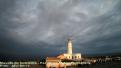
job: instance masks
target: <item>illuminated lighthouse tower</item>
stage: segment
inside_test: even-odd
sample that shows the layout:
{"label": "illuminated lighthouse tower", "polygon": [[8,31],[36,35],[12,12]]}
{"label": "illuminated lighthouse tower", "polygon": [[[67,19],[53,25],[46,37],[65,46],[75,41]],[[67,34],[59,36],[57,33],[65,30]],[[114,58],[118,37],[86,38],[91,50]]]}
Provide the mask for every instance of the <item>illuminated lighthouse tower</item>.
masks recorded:
{"label": "illuminated lighthouse tower", "polygon": [[68,54],[72,54],[72,40],[70,39],[68,39],[67,46],[67,52]]}
{"label": "illuminated lighthouse tower", "polygon": [[72,40],[70,39],[68,39],[67,44],[67,53],[62,54],[58,56],[58,58],[63,59],[76,60],[74,61],[78,60],[81,60],[81,53],[72,53]]}

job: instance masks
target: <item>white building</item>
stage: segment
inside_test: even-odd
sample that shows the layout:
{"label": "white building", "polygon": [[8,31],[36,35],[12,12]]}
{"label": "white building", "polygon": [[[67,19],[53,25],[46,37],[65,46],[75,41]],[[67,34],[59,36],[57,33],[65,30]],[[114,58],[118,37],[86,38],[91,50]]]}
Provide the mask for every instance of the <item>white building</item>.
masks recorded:
{"label": "white building", "polygon": [[72,50],[72,40],[70,39],[68,39],[67,44],[67,53],[62,54],[58,56],[58,58],[63,59],[76,60],[81,60],[81,53],[73,53]]}
{"label": "white building", "polygon": [[73,53],[72,50],[72,40],[70,39],[68,39],[67,44],[67,53],[62,54],[56,57],[47,57],[46,60],[46,68],[55,67],[57,68],[62,67],[60,68],[73,65],[72,63],[63,63],[62,64],[61,59],[76,60],[81,60],[81,53]]}

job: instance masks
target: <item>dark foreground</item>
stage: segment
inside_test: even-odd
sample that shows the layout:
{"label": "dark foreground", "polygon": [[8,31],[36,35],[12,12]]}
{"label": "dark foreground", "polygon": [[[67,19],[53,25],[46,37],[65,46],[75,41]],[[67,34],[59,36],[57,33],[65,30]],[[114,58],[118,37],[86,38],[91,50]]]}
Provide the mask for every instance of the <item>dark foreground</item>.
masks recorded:
{"label": "dark foreground", "polygon": [[[68,67],[65,68],[121,68],[121,61],[114,61],[112,62],[107,62],[99,63],[88,65],[81,65],[77,67],[72,67],[74,66]],[[34,65],[29,65],[29,67],[2,67],[3,68],[46,68],[44,64],[42,65],[36,64],[32,64]],[[0,67],[0,68],[1,68],[1,67]]]}
{"label": "dark foreground", "polygon": [[111,62],[101,63],[97,63],[92,65],[88,65],[76,67],[66,67],[69,68],[121,68],[121,61],[113,61],[115,62]]}
{"label": "dark foreground", "polygon": [[[110,62],[102,63],[98,63],[90,65],[84,65],[76,67],[71,66],[73,67],[66,67],[69,68],[121,68],[121,61],[113,61],[115,62]],[[39,65],[39,67],[38,68],[47,68],[43,65]],[[32,68],[36,68],[38,67],[30,67]]]}

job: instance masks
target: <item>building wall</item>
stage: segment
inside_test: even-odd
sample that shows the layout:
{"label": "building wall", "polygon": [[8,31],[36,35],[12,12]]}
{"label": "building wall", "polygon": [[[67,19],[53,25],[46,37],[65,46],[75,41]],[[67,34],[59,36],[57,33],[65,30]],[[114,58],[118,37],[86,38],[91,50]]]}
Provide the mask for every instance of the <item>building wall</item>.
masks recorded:
{"label": "building wall", "polygon": [[75,53],[77,54],[64,54],[66,60],[67,59],[77,59],[78,60],[79,59],[80,61],[81,57],[81,54],[79,53]]}
{"label": "building wall", "polygon": [[81,59],[81,54],[73,54],[72,57],[72,59]]}
{"label": "building wall", "polygon": [[56,57],[47,57],[46,60],[46,68],[54,67],[58,68],[59,67],[59,63],[62,61],[58,58]]}
{"label": "building wall", "polygon": [[65,58],[68,59],[72,59],[72,54],[64,54]]}

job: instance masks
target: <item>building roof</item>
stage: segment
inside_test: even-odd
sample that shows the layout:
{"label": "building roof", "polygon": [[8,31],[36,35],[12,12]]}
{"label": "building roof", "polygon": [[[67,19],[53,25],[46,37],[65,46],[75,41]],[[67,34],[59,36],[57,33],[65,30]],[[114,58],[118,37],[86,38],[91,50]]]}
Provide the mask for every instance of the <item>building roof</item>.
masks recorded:
{"label": "building roof", "polygon": [[61,60],[59,58],[55,57],[47,57],[46,60]]}
{"label": "building roof", "polygon": [[59,58],[55,57],[47,57],[46,60],[46,62],[60,62],[61,60]]}

